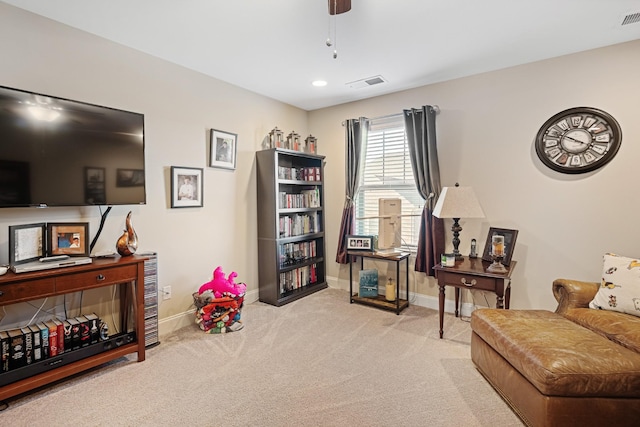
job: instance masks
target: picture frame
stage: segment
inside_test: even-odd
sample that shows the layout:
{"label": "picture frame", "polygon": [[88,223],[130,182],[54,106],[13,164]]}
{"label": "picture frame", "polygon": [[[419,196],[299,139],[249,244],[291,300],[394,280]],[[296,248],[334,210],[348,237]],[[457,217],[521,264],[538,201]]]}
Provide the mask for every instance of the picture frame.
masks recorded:
{"label": "picture frame", "polygon": [[375,250],[374,245],[374,237],[366,235],[346,235],[346,243],[347,251],[364,251],[371,252]]}
{"label": "picture frame", "polygon": [[145,182],[145,171],[140,169],[120,169],[120,168],[116,170],[116,187],[131,187],[144,186]]}
{"label": "picture frame", "polygon": [[171,208],[203,207],[203,168],[196,168],[172,166],[171,169]]}
{"label": "picture frame", "polygon": [[87,204],[96,205],[107,203],[106,202],[105,168],[101,167],[84,167],[85,179],[85,200]]}
{"label": "picture frame", "polygon": [[491,254],[492,238],[494,234],[504,236],[505,246],[505,255],[502,261],[502,265],[508,266],[510,265],[518,234],[518,230],[490,227],[485,244],[482,259],[485,261],[492,262]]}
{"label": "picture frame", "polygon": [[237,139],[237,134],[214,129],[211,129],[210,134],[210,153],[209,166],[211,167],[234,170],[236,169]]}
{"label": "picture frame", "polygon": [[46,223],[35,223],[31,224],[9,226],[9,265],[15,265],[30,262],[46,256]]}
{"label": "picture frame", "polygon": [[89,223],[75,222],[77,223],[47,223],[47,239],[48,255],[53,256],[63,255],[76,256],[80,256],[84,257],[89,256],[90,251],[89,244]]}

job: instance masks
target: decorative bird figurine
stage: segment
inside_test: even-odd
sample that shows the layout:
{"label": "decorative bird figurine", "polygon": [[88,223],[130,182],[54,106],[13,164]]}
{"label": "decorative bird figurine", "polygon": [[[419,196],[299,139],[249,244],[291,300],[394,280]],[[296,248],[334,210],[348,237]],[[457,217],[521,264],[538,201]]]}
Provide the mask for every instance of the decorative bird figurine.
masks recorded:
{"label": "decorative bird figurine", "polygon": [[127,216],[125,223],[126,227],[123,234],[118,240],[116,244],[116,248],[118,253],[122,256],[129,256],[133,255],[136,251],[138,246],[138,240],[137,235],[131,224],[131,218],[132,212],[130,211]]}

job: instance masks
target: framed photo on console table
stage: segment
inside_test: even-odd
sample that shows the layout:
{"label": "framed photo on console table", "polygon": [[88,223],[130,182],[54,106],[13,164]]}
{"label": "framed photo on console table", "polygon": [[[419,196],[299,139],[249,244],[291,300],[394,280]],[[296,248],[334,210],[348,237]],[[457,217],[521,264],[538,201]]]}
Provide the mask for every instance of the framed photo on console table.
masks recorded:
{"label": "framed photo on console table", "polygon": [[89,234],[89,223],[47,223],[47,239],[49,251],[49,255],[54,256],[60,255],[79,256],[89,256],[90,251],[88,242]]}
{"label": "framed photo on console table", "polygon": [[359,235],[347,235],[346,238],[346,247],[348,251],[352,251],[356,250],[363,251],[369,251],[371,252],[375,250],[374,245],[374,240],[373,236]]}
{"label": "framed photo on console table", "polygon": [[504,257],[502,261],[502,265],[508,266],[510,265],[518,233],[518,230],[498,228],[490,227],[488,234],[484,249],[482,260],[492,262],[491,252],[492,244],[492,239],[494,235],[499,235],[504,236]]}
{"label": "framed photo on console table", "polygon": [[9,226],[9,261],[10,265],[20,264],[36,260],[46,255],[45,236],[46,228],[46,223],[36,223],[23,225]]}

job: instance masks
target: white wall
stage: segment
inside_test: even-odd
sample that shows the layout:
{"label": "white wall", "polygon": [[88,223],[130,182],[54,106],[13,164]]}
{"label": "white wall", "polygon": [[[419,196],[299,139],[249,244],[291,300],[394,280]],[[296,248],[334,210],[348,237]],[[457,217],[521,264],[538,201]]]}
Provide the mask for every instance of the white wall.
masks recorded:
{"label": "white wall", "polygon": [[[257,299],[256,201],[254,156],[266,134],[276,126],[288,133],[293,129],[303,135],[308,133],[306,112],[203,75],[16,8],[0,2],[0,85],[23,89],[141,113],[145,115],[147,204],[143,206],[117,206],[113,208],[95,250],[114,249],[129,210],[133,211],[132,221],[140,241],[139,251],[157,251],[159,259],[159,286],[172,285],[172,300],[161,301],[159,315],[161,319],[185,313],[193,302],[191,294],[210,278],[214,268],[219,265],[227,272],[238,271],[237,281],[246,282],[250,296]],[[0,209],[0,264],[8,260],[8,226],[36,222],[89,221],[92,236],[97,230],[101,216],[97,208]],[[171,165],[204,168],[204,208],[171,209],[169,171]],[[238,134],[237,170],[232,171],[207,167],[208,130],[212,128]]]}
{"label": "white wall", "polygon": [[[609,47],[418,88],[398,93],[311,112],[309,116],[310,127],[327,157],[327,258],[334,261],[341,212],[344,201],[344,130],[340,123],[349,118],[381,116],[400,112],[404,109],[428,104],[440,106],[441,111],[436,121],[442,186],[452,186],[456,182],[473,187],[487,215],[484,220],[461,220],[461,252],[468,255],[471,238],[476,238],[481,251],[490,226],[520,230],[513,258],[519,262],[513,274],[511,307],[556,309],[550,282],[560,277],[599,281],[603,253],[610,251],[633,257],[640,256],[640,230],[634,226],[640,206],[636,185],[639,177],[638,160],[640,156],[640,54],[640,40]],[[617,119],[623,130],[622,146],[612,162],[596,172],[573,176],[551,171],[538,160],[533,143],[539,127],[555,113],[576,106],[590,106],[607,111]],[[418,292],[437,297],[435,281],[416,273]],[[348,267],[329,262],[328,275],[339,279],[341,287],[347,287]],[[451,245],[451,221],[445,222],[449,249]],[[485,305],[483,296],[475,296],[476,303]],[[496,300],[487,294],[488,301],[494,306]]]}
{"label": "white wall", "polygon": [[[437,119],[442,184],[446,186],[456,183],[473,186],[488,217],[483,220],[462,220],[461,251],[467,254],[471,237],[477,238],[481,251],[489,226],[519,229],[514,257],[519,263],[513,275],[512,308],[555,308],[550,282],[557,276],[599,281],[602,254],[608,250],[637,257],[640,232],[632,226],[640,204],[634,185],[638,181],[640,88],[640,41],[624,44],[428,86],[312,112],[306,112],[13,7],[0,2],[0,84],[146,114],[147,206],[113,208],[96,249],[111,249],[121,233],[127,211],[131,210],[141,249],[159,252],[159,286],[173,286],[173,299],[160,302],[160,319],[167,319],[185,312],[192,305],[191,293],[209,278],[216,265],[239,272],[238,280],[247,282],[250,295],[257,296],[256,209],[254,154],[266,134],[276,125],[287,133],[293,129],[302,135],[311,133],[318,138],[319,153],[326,155],[326,211],[328,276],[347,288],[348,269],[334,263],[338,230],[344,199],[344,130],[340,123],[348,118],[381,116],[428,104],[437,104],[442,110]],[[573,176],[558,174],[541,165],[532,146],[538,128],[553,114],[573,106],[592,106],[610,112],[622,125],[623,139],[620,151],[611,163],[595,173]],[[0,209],[0,263],[7,262],[7,226],[44,221],[88,221],[94,233],[99,223],[98,207],[70,209]],[[170,209],[168,169],[172,166],[204,167],[204,208]],[[207,133],[211,127],[238,134],[238,168],[234,172],[207,167]],[[436,298],[435,280],[412,273],[411,291],[417,288],[419,297]]]}

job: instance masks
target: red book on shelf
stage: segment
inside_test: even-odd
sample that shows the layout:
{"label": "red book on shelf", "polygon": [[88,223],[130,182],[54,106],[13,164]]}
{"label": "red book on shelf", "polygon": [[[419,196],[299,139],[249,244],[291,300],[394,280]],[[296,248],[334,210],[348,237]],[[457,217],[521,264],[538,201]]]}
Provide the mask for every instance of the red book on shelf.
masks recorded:
{"label": "red book on shelf", "polygon": [[58,354],[61,354],[65,352],[64,337],[64,326],[62,321],[56,319],[52,319],[55,324],[57,328],[57,348]]}
{"label": "red book on shelf", "polygon": [[45,324],[49,331],[49,357],[53,357],[58,355],[58,339],[57,326],[52,320],[45,322]]}

